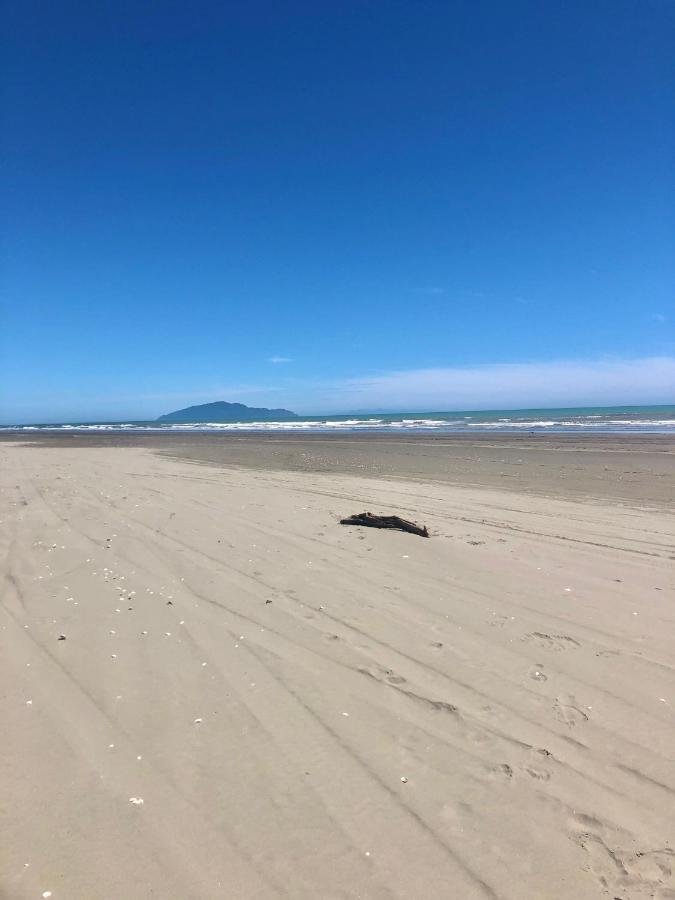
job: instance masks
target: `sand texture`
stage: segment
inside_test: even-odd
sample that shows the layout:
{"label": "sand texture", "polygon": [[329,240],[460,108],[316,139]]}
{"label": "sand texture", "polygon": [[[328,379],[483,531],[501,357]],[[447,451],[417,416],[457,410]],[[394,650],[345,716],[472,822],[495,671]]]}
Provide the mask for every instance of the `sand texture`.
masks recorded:
{"label": "sand texture", "polygon": [[[615,472],[598,463],[584,493],[541,482],[531,491],[508,484],[450,483],[447,478],[387,472],[283,471],[283,458],[272,468],[170,458],[145,446],[23,446],[0,442],[0,557],[3,561],[0,614],[0,897],[21,900],[51,894],[53,900],[253,898],[448,898],[674,900],[675,889],[675,518],[661,498],[672,488],[673,455],[665,450],[653,479],[636,454],[631,491],[614,496]],[[432,537],[338,525],[339,518],[366,510],[405,517],[428,526]],[[527,481],[527,458],[517,477]]]}

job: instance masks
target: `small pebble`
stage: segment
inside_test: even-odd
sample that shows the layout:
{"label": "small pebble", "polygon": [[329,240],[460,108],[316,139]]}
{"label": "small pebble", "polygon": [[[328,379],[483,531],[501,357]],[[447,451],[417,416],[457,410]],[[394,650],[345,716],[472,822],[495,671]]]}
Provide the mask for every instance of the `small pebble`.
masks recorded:
{"label": "small pebble", "polygon": [[128,801],[134,805],[142,805],[145,803],[144,802],[143,798],[131,797],[130,797]]}
{"label": "small pebble", "polygon": [[408,778],[404,776],[403,775],[400,779],[402,783],[406,783],[408,782]]}

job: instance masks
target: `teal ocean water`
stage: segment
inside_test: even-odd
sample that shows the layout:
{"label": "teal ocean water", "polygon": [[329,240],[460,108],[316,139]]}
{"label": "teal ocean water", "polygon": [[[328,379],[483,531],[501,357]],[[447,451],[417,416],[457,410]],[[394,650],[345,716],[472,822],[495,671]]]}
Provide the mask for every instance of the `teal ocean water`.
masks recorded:
{"label": "teal ocean water", "polygon": [[379,432],[475,433],[480,432],[589,433],[675,433],[675,405],[654,406],[593,407],[442,412],[363,413],[348,415],[316,415],[299,418],[289,422],[176,424],[151,422],[83,422],[1,426],[0,431],[17,430],[28,432],[43,431],[132,431],[161,432],[220,431],[351,432],[366,431]]}

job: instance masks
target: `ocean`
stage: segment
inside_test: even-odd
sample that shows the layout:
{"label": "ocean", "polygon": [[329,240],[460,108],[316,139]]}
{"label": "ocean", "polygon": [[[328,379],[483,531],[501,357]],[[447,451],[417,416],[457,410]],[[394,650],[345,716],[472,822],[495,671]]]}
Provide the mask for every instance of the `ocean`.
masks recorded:
{"label": "ocean", "polygon": [[568,408],[431,412],[368,413],[347,415],[309,416],[286,422],[207,423],[179,424],[148,421],[124,422],[81,422],[0,426],[0,432],[9,430],[26,432],[57,431],[99,432],[103,431],[184,432],[260,432],[403,432],[448,433],[508,432],[561,433],[649,433],[664,434],[675,433],[675,405],[661,406],[586,407]]}

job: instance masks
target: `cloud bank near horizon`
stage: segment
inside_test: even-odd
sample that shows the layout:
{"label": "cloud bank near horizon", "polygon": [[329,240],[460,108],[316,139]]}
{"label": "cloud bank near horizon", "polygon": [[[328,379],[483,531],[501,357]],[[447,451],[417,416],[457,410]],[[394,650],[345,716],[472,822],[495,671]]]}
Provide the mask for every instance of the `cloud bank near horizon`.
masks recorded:
{"label": "cloud bank near horizon", "polygon": [[285,378],[277,383],[221,384],[210,388],[136,395],[81,396],[80,392],[24,401],[20,407],[18,398],[0,411],[0,422],[19,422],[91,420],[133,420],[152,419],[159,415],[184,406],[219,400],[237,401],[256,406],[285,407],[309,415],[375,410],[398,412],[411,411],[450,411],[454,410],[675,404],[675,357],[661,356],[626,360],[612,359],[511,363],[385,371],[332,380]]}
{"label": "cloud bank near horizon", "polygon": [[339,399],[342,407],[349,396],[352,406],[379,408],[442,410],[485,408],[493,409],[606,405],[653,405],[675,403],[675,357],[651,357],[631,360],[562,361],[497,364],[463,367],[431,368],[390,372],[345,380],[336,384],[333,395],[328,387],[326,401]]}

